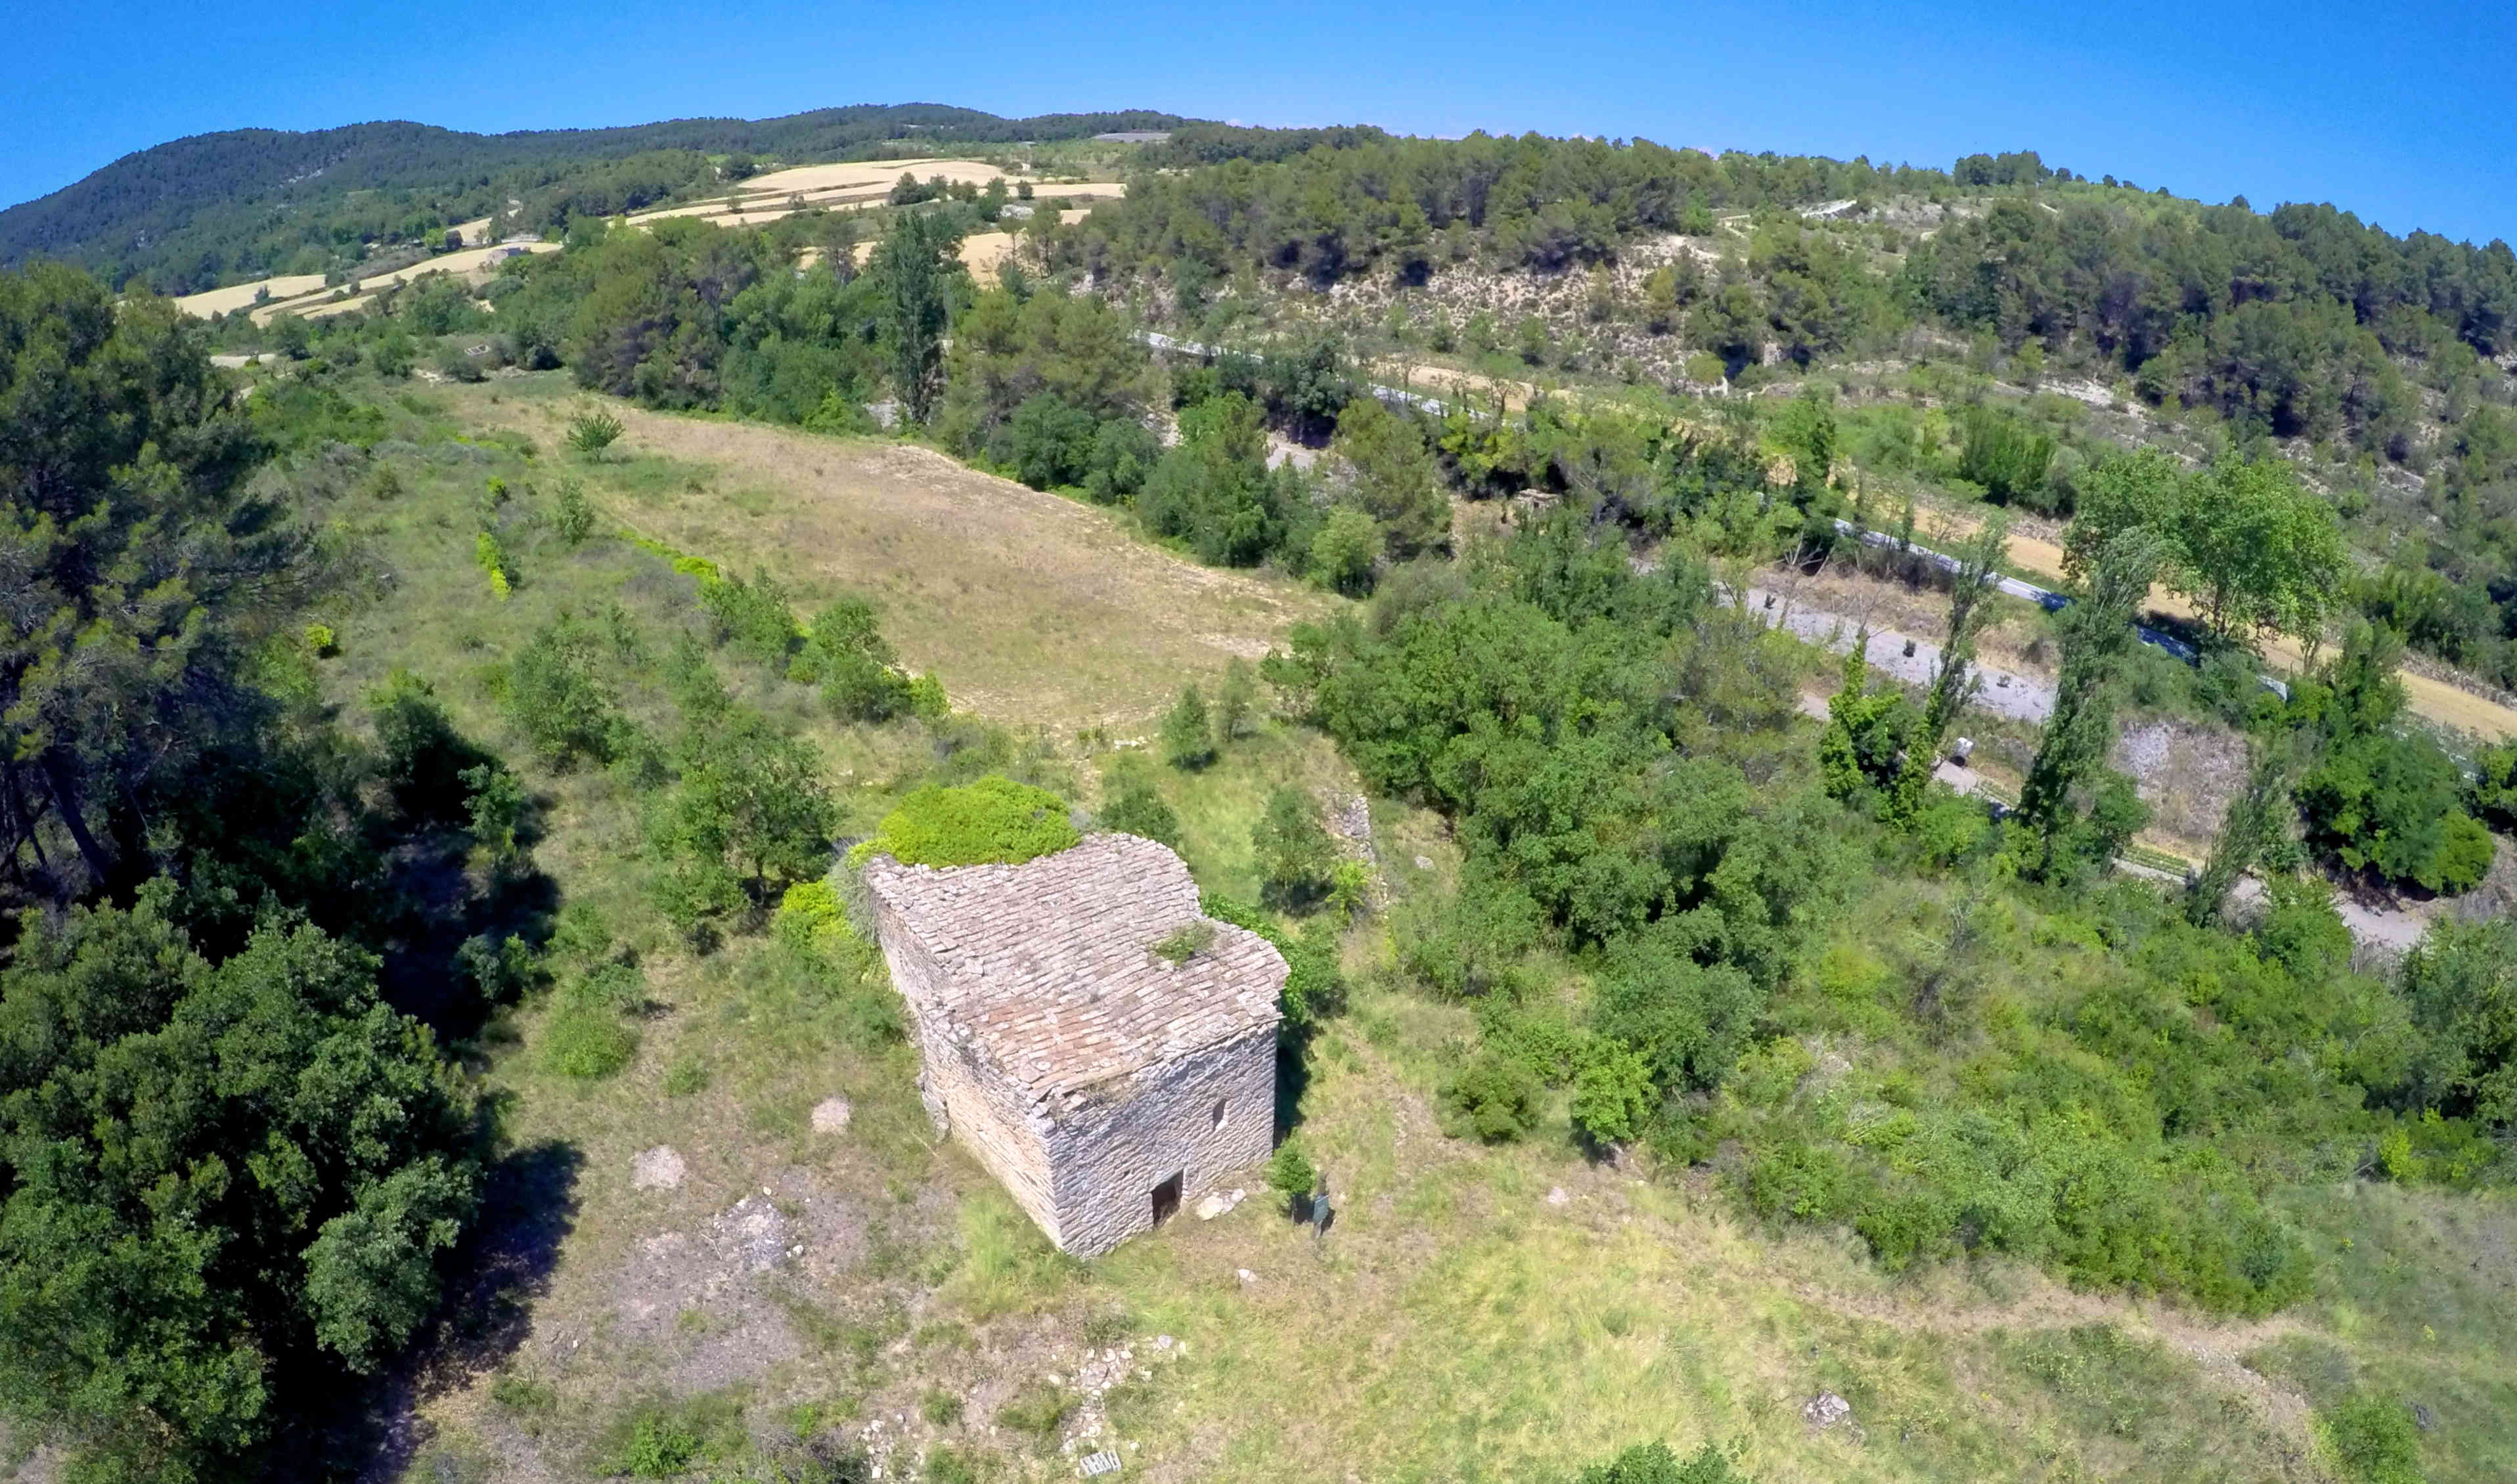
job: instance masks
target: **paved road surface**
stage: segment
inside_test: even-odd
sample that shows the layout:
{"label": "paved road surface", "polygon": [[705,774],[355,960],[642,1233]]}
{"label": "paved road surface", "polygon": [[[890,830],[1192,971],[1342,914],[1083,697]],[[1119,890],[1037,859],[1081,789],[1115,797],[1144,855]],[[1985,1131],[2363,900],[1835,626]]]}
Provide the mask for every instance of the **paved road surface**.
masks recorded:
{"label": "paved road surface", "polygon": [[[1989,666],[1980,666],[1982,681],[1973,703],[1992,713],[2040,726],[2052,713],[2055,693],[2050,682]],[[1789,603],[1785,596],[1751,586],[1748,600],[1757,610],[1802,639],[1825,646],[1840,654],[1851,652],[1858,633],[1857,621],[1841,615]],[[1941,647],[1933,641],[1892,629],[1873,630],[1866,657],[1869,667],[1914,686],[1929,686],[1941,657]]]}

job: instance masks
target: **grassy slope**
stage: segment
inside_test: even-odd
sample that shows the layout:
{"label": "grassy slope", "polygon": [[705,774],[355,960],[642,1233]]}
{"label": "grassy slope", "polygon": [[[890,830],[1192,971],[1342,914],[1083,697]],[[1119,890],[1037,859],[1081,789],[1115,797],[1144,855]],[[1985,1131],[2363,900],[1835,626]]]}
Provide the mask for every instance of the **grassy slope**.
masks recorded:
{"label": "grassy slope", "polygon": [[[568,1084],[538,1067],[536,1006],[503,1021],[482,1049],[513,1141],[561,1170],[555,1257],[502,1279],[528,1317],[514,1333],[473,1321],[418,1406],[434,1429],[406,1478],[571,1478],[601,1472],[640,1407],[675,1413],[728,1469],[808,1434],[903,1438],[886,1479],[933,1445],[967,1450],[982,1478],[1071,1478],[1072,1469],[1000,1412],[1049,1374],[1071,1380],[1086,1349],[1130,1340],[1147,1373],[1107,1400],[1134,1478],[1552,1479],[1639,1437],[1740,1439],[1758,1479],[2316,1478],[2305,1408],[2349,1384],[2400,1391],[2435,1410],[2427,1463],[2441,1481],[2506,1476],[2517,1406],[2496,1346],[2517,1324],[2517,1221],[2502,1202],[2364,1189],[2291,1193],[2323,1265],[2318,1297],[2264,1324],[2223,1325],[2117,1298],[2075,1294],[2006,1265],[1884,1280],[1841,1239],[1745,1227],[1722,1192],[1691,1176],[1647,1183],[1579,1158],[1558,1124],[1528,1145],[1492,1151],[1442,1137],[1429,1099],[1467,1015],[1374,986],[1378,932],[1349,944],[1358,1003],[1323,1039],[1299,1114],[1340,1195],[1341,1222],[1322,1247],[1253,1203],[1211,1224],[1186,1219],[1086,1269],[1054,1257],[961,1153],[927,1136],[905,1050],[881,1045],[750,939],[704,960],[681,954],[639,903],[631,802],[602,777],[529,774],[547,801],[540,860],[567,898],[598,902],[644,950],[657,1006],[636,1066],[607,1083]],[[1086,722],[1140,731],[1171,689],[1268,641],[1325,601],[1264,581],[1189,569],[1128,538],[1109,518],[889,446],[630,413],[629,458],[581,472],[604,509],[728,566],[762,561],[810,602],[844,580],[869,589],[909,659],[941,672],[961,705],[1060,729],[1058,761],[1088,798],[1102,760],[1062,738]],[[329,512],[397,580],[346,619],[326,683],[347,700],[401,663],[432,676],[466,724],[512,749],[481,676],[550,613],[622,602],[656,637],[692,615],[688,579],[617,539],[570,553],[529,522],[510,523],[518,594],[494,605],[470,558],[473,495],[491,473],[547,489],[561,473],[547,386],[421,393],[397,414],[404,494],[348,493]],[[1247,826],[1275,782],[1350,791],[1352,778],[1318,740],[1272,727],[1197,779],[1164,775],[1202,880],[1247,892]],[[801,695],[726,659],[727,673],[820,742],[864,827],[930,755],[918,730],[832,728]],[[729,1280],[706,1260],[721,1212],[767,1187],[807,1253],[773,1272]],[[1393,890],[1450,867],[1437,821],[1376,802],[1376,836]],[[678,1191],[632,1191],[631,1156],[668,1143],[689,1166]],[[1857,1425],[1813,1430],[1799,1408],[1821,1388],[1851,1399]],[[856,1108],[845,1134],[814,1133],[810,1108],[836,1092]],[[543,453],[443,437],[499,426],[526,431]],[[920,1415],[931,1390],[965,1399],[958,1420]],[[1151,1363],[1151,1334],[1187,1341],[1185,1360]]]}

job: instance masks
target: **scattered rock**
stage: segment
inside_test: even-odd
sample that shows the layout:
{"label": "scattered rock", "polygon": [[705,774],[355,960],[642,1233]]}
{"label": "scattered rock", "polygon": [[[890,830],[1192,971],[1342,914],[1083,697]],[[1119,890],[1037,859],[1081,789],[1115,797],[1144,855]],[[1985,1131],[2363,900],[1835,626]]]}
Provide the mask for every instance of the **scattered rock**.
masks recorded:
{"label": "scattered rock", "polygon": [[2410,1406],[2417,1427],[2424,1432],[2435,1429],[2437,1420],[2434,1412],[2424,1404],[2415,1402]]}
{"label": "scattered rock", "polygon": [[1545,1199],[1548,1206],[1560,1208],[1569,1204],[1570,1196],[1561,1186],[1551,1188]]}
{"label": "scattered rock", "polygon": [[1850,1419],[1853,1410],[1849,1402],[1833,1392],[1821,1392],[1804,1405],[1804,1417],[1810,1423],[1821,1429],[1831,1427]]}
{"label": "scattered rock", "polygon": [[632,1161],[632,1187],[638,1190],[670,1190],[679,1188],[685,1178],[686,1166],[683,1158],[669,1146],[658,1146],[637,1154]]}
{"label": "scattered rock", "polygon": [[1420,854],[1414,857],[1414,864],[1418,869],[1430,871],[1434,867],[1434,862],[1428,856]]}
{"label": "scattered rock", "polygon": [[1210,1194],[1200,1202],[1194,1209],[1200,1220],[1212,1220],[1231,1209],[1231,1203],[1223,1194]]}
{"label": "scattered rock", "polygon": [[1361,794],[1332,796],[1327,827],[1332,834],[1357,849],[1356,853],[1368,858],[1371,854],[1371,823],[1368,802]]}
{"label": "scattered rock", "polygon": [[737,1271],[755,1273],[766,1271],[788,1255],[788,1221],[772,1200],[748,1195],[711,1222],[715,1242],[733,1260]]}
{"label": "scattered rock", "polygon": [[846,1130],[852,1117],[852,1105],[845,1096],[832,1096],[817,1104],[812,1110],[811,1122],[814,1131],[821,1133],[835,1133]]}
{"label": "scattered rock", "polygon": [[1259,1277],[1253,1271],[1246,1268],[1240,1268],[1235,1270],[1238,1280],[1245,1286],[1254,1285]]}

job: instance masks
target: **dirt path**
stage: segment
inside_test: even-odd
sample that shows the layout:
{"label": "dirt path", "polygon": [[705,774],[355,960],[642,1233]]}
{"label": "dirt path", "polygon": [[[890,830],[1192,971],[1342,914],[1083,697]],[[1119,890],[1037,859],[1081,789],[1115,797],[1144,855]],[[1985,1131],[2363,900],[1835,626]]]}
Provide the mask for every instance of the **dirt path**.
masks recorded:
{"label": "dirt path", "polygon": [[1410,392],[1430,393],[1438,397],[1464,397],[1484,404],[1500,397],[1506,412],[1521,412],[1540,393],[1532,383],[1493,377],[1482,373],[1398,360],[1372,361],[1367,369],[1381,382]]}

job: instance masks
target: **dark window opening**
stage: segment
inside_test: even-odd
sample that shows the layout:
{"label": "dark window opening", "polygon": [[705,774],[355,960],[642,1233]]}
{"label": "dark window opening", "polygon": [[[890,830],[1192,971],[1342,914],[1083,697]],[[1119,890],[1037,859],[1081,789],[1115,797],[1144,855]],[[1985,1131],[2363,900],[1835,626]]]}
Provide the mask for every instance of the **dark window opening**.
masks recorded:
{"label": "dark window opening", "polygon": [[1214,1106],[1212,1117],[1212,1124],[1214,1128],[1220,1129],[1225,1125],[1227,1119],[1227,1101],[1219,1098]]}
{"label": "dark window opening", "polygon": [[1152,1189],[1151,1198],[1152,1221],[1158,1225],[1176,1213],[1181,1202],[1182,1174],[1175,1173]]}

